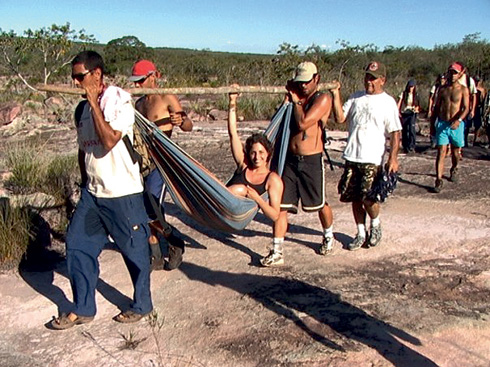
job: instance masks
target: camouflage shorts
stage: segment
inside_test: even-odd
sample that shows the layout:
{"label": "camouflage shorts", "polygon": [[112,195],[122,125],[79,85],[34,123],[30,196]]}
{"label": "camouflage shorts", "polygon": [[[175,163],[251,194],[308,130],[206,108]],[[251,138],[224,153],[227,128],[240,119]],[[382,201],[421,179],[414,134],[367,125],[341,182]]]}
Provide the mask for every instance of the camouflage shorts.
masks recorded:
{"label": "camouflage shorts", "polygon": [[346,202],[361,201],[365,198],[367,193],[370,191],[374,181],[381,169],[381,166],[367,163],[357,163],[346,161],[343,174],[338,184],[338,192],[340,195],[340,202]]}

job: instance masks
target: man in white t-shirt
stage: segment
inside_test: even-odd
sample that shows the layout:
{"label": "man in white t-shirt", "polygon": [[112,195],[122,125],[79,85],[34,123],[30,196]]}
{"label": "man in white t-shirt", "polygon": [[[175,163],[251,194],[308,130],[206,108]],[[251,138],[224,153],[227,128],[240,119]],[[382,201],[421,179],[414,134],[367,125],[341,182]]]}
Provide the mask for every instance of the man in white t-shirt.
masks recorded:
{"label": "man in white t-shirt", "polygon": [[[349,135],[343,157],[346,161],[344,172],[338,186],[341,202],[351,202],[355,221],[357,225],[358,233],[352,242],[348,244],[348,250],[357,250],[363,246],[374,247],[380,243],[382,233],[379,216],[380,208],[380,203],[366,198],[382,168],[383,157],[385,152],[386,134],[390,135],[390,152],[386,167],[388,173],[397,172],[401,125],[397,105],[393,97],[384,92],[384,86],[386,79],[386,67],[381,63],[373,61],[366,67],[364,80],[365,90],[357,92],[350,96],[343,106],[340,97],[340,83],[337,88],[331,90],[333,95],[333,108],[336,121],[342,123],[347,121],[349,125]],[[371,220],[371,226],[368,236],[366,232],[366,212]]]}
{"label": "man in white t-shirt", "polygon": [[127,144],[131,144],[133,137],[134,112],[130,94],[119,88],[105,85],[103,81],[104,65],[101,55],[93,51],[83,51],[72,60],[72,77],[77,87],[84,89],[86,100],[80,103],[75,114],[79,149],[79,162],[82,180],[81,197],[68,228],[66,240],[67,266],[73,293],[73,308],[53,319],[50,325],[53,329],[61,330],[92,321],[96,313],[95,292],[99,275],[98,257],[110,235],[121,252],[131,277],[134,288],[133,302],[129,307],[114,317],[115,321],[126,323],[136,322],[153,310],[150,291],[150,255],[147,243],[149,231],[148,222],[143,200],[143,187],[140,175],[139,165],[131,156]]}

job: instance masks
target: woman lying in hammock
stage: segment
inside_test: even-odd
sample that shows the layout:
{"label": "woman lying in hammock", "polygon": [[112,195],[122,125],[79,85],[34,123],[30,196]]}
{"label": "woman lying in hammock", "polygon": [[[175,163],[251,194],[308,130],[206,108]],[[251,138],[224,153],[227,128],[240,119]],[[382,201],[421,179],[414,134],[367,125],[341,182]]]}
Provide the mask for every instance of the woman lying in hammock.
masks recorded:
{"label": "woman lying in hammock", "polygon": [[[232,154],[237,166],[237,168],[233,176],[227,184],[230,191],[235,195],[247,197],[255,201],[266,216],[275,222],[279,218],[281,200],[283,191],[283,181],[277,173],[270,171],[269,167],[272,151],[272,145],[264,134],[255,133],[250,136],[243,145],[237,133],[237,119],[236,110],[238,93],[229,93],[229,99],[228,122],[228,130]],[[267,191],[269,199],[268,202],[260,196]]]}

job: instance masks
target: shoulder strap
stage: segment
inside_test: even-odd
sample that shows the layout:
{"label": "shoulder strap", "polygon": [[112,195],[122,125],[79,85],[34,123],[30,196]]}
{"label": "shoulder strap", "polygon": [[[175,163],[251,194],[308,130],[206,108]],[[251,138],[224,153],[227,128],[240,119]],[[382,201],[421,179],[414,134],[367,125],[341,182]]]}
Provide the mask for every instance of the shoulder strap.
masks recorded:
{"label": "shoulder strap", "polygon": [[122,139],[128,151],[133,162],[133,164],[139,163],[141,168],[142,161],[142,157],[134,148],[128,136],[129,135],[124,135]]}
{"label": "shoulder strap", "polygon": [[80,101],[75,110],[75,115],[74,113],[75,119],[75,121],[77,128],[79,124],[81,119],[82,114],[86,104],[88,103],[88,101],[84,99],[85,100]]}
{"label": "shoulder strap", "polygon": [[308,110],[313,104],[317,97],[318,98],[323,93],[319,91],[317,91],[308,101],[305,105],[304,108],[304,110]]}

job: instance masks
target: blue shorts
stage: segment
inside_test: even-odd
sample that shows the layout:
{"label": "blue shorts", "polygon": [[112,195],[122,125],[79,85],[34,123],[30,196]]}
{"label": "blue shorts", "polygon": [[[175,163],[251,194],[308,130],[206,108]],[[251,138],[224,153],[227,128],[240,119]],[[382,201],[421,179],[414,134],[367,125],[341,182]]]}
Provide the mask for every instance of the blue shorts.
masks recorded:
{"label": "blue shorts", "polygon": [[450,144],[456,147],[464,147],[464,125],[465,125],[464,121],[460,122],[460,123],[457,129],[451,129],[451,123],[444,121],[438,120],[436,124],[436,137],[437,145],[441,146]]}

